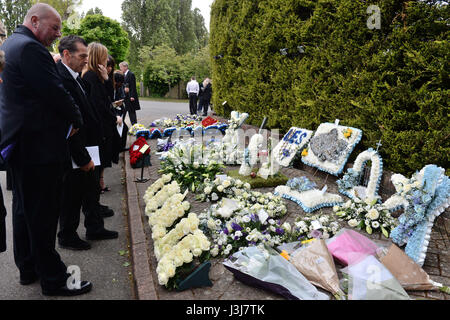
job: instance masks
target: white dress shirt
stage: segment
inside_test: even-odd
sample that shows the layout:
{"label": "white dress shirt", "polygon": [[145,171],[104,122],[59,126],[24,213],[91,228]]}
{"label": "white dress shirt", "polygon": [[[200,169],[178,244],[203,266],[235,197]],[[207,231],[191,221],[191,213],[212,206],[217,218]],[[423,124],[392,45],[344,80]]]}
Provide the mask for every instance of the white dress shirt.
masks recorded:
{"label": "white dress shirt", "polygon": [[83,88],[79,82],[77,80],[78,77],[80,76],[79,73],[78,73],[74,71],[68,66],[61,61],[61,62],[67,69],[72,76],[75,80],[81,89],[84,94],[85,92]]}
{"label": "white dress shirt", "polygon": [[189,96],[190,93],[194,93],[198,95],[199,93],[199,85],[197,81],[195,80],[191,80],[187,85],[186,90]]}

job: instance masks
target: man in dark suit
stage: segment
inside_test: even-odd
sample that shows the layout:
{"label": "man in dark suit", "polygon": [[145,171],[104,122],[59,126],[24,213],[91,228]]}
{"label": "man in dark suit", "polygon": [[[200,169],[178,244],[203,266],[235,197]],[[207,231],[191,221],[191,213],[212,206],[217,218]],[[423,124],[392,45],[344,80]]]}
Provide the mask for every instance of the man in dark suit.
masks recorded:
{"label": "man in dark suit", "polygon": [[[140,109],[140,105],[136,85],[136,78],[134,74],[129,70],[129,66],[127,62],[121,62],[119,65],[121,71],[124,75],[125,79],[124,85],[125,89],[125,93],[129,95],[129,101],[130,102],[126,101],[126,108],[129,114],[131,124],[133,125],[137,123],[137,118],[136,111]],[[125,120],[125,115],[123,119]]]}
{"label": "man in dark suit", "polygon": [[80,239],[77,232],[80,221],[80,211],[83,203],[83,210],[85,217],[86,237],[91,240],[115,239],[119,233],[105,229],[97,197],[100,192],[98,181],[100,171],[99,167],[95,167],[92,159],[86,147],[99,147],[102,141],[102,126],[99,115],[87,97],[89,89],[79,75],[88,62],[87,44],[84,39],[76,36],[68,36],[61,39],[58,49],[62,59],[57,63],[57,68],[65,88],[71,95],[80,109],[84,124],[76,135],[69,138],[69,149],[72,160],[80,169],[73,169],[70,162],[63,186],[63,203],[60,218],[60,230],[58,234],[58,242],[62,248],[74,250],[86,250],[91,248],[89,243]]}
{"label": "man in dark suit", "polygon": [[67,138],[76,133],[83,124],[79,109],[68,92],[64,88],[51,55],[46,48],[61,36],[61,17],[55,9],[44,3],[35,4],[28,12],[23,24],[19,26],[0,48],[6,54],[6,63],[2,76],[4,82],[0,87],[0,129],[2,133],[0,144],[0,150],[13,146],[8,163],[11,169],[13,181],[13,240],[15,261],[20,273],[20,284],[25,285],[31,284],[40,278],[42,293],[46,295],[56,295],[71,296],[85,293],[91,290],[92,286],[91,282],[75,280],[76,286],[72,285],[72,280],[55,247],[58,219],[61,209],[62,189],[64,166],[69,156]]}
{"label": "man in dark suit", "polygon": [[[6,216],[6,209],[4,205],[2,190],[1,185],[0,188],[0,252],[2,252],[6,251],[6,220],[5,222]],[[3,51],[0,51],[0,74],[3,70],[5,64],[4,53]],[[2,33],[4,32],[1,21],[0,22],[0,37],[2,37]],[[2,168],[3,164],[3,160],[1,157],[1,153],[0,155],[0,170],[4,170]],[[0,86],[2,82],[1,76],[0,79]],[[1,131],[0,133],[0,142],[1,140]],[[2,43],[2,39],[0,39],[0,43]]]}

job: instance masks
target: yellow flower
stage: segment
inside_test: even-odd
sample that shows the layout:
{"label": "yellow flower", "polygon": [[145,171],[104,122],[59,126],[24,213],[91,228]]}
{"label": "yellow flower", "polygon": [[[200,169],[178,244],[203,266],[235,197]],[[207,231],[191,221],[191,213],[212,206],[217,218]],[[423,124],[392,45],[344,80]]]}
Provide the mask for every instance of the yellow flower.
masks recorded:
{"label": "yellow flower", "polygon": [[303,150],[301,155],[304,157],[306,157],[308,155],[308,151],[309,150],[305,149]]}
{"label": "yellow flower", "polygon": [[290,259],[290,257],[288,253],[284,250],[283,250],[280,255],[284,258],[289,261]]}
{"label": "yellow flower", "polygon": [[351,136],[353,131],[351,130],[353,129],[347,128],[343,133],[345,138],[349,138]]}

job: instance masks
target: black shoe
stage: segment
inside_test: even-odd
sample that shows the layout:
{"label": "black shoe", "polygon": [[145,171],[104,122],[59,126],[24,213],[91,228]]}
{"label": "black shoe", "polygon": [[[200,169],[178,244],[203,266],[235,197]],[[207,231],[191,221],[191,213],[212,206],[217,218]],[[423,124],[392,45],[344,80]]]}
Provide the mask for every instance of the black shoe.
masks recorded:
{"label": "black shoe", "polygon": [[86,233],[86,239],[91,240],[103,240],[114,239],[118,238],[118,232],[114,231],[106,230],[108,229],[104,229],[100,231],[95,233],[90,234]]}
{"label": "black shoe", "polygon": [[42,290],[42,294],[48,296],[74,296],[84,294],[90,292],[92,288],[92,283],[91,283],[87,281],[81,281],[80,286],[79,288],[68,288],[67,285],[55,290]]}
{"label": "black shoe", "polygon": [[36,273],[26,274],[21,273],[20,276],[20,284],[26,286],[26,285],[30,285],[36,282],[39,278],[37,274]]}
{"label": "black shoe", "polygon": [[101,205],[100,204],[99,212],[100,210],[100,215],[104,218],[110,217],[114,216],[114,211],[107,206]]}
{"label": "black shoe", "polygon": [[77,250],[75,251],[83,250],[87,250],[91,249],[91,245],[88,242],[84,241],[78,237],[68,241],[59,239],[58,241],[60,248],[71,250]]}

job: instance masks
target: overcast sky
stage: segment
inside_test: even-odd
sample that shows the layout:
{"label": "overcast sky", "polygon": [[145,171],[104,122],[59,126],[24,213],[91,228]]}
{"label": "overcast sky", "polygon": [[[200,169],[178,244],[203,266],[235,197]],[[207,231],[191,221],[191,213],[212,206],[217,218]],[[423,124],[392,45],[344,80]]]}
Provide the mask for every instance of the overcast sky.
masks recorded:
{"label": "overcast sky", "polygon": [[[87,12],[91,8],[99,7],[102,11],[104,15],[120,22],[122,22],[121,17],[121,5],[124,0],[84,0],[82,5],[79,10],[81,12]],[[214,0],[192,0],[192,8],[200,8],[201,12],[205,19],[205,25],[209,31],[210,15],[210,6]]]}

